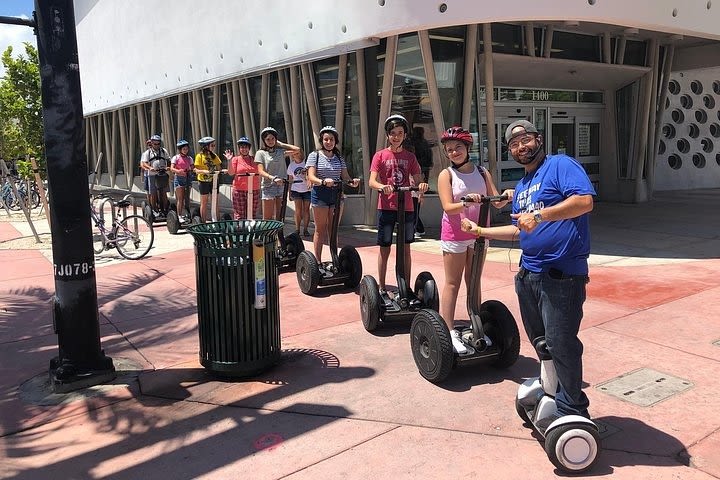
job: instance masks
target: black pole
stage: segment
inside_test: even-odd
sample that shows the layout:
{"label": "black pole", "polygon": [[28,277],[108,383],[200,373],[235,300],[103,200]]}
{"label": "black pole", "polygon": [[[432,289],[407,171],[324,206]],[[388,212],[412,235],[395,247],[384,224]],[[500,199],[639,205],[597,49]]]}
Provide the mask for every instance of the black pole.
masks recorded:
{"label": "black pole", "polygon": [[50,382],[55,392],[62,393],[109,381],[116,377],[112,359],[104,355],[100,343],[96,277],[92,242],[87,160],[84,148],[85,141],[73,0],[35,0],[35,10],[42,93],[44,140],[49,185],[52,192],[51,225],[55,288],[53,318],[55,331],[58,335],[59,355],[50,362]]}

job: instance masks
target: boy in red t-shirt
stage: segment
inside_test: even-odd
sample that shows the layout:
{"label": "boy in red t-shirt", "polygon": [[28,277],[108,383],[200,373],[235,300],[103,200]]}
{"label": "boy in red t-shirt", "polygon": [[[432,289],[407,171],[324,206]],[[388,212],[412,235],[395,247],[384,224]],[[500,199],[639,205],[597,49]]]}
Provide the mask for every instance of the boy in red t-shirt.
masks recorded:
{"label": "boy in red t-shirt", "polygon": [[[409,124],[403,116],[395,114],[387,118],[385,122],[385,129],[388,141],[389,147],[379,151],[374,155],[371,163],[369,183],[370,188],[381,191],[378,198],[377,244],[380,248],[378,256],[378,280],[381,296],[386,296],[386,287],[385,280],[394,227],[397,222],[398,193],[393,192],[395,186],[411,186],[410,177],[423,193],[429,188],[423,177],[420,166],[414,154],[404,149],[403,144],[409,131]],[[413,204],[410,192],[401,192],[405,197],[405,244],[411,244],[414,239],[414,215]],[[405,278],[409,280],[411,273],[411,256],[409,245],[405,250]]]}

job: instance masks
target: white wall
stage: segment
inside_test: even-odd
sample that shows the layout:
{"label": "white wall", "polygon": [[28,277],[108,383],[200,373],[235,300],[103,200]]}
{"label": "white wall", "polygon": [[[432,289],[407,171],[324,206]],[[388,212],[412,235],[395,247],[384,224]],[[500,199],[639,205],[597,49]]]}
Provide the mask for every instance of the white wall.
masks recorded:
{"label": "white wall", "polygon": [[[704,188],[717,188],[720,183],[720,67],[709,69],[672,72],[670,79],[680,89],[674,93],[672,87],[668,93],[668,106],[664,113],[661,125],[666,128],[665,135],[661,134],[661,140],[664,144],[665,151],[657,155],[655,166],[655,190],[674,190]],[[680,160],[679,168],[672,168],[669,160],[673,154]],[[673,128],[675,133],[674,138],[668,138],[668,132]],[[702,166],[702,158],[698,157],[693,161],[693,155],[703,155],[705,164]],[[680,150],[683,145],[690,148],[686,154]],[[693,91],[693,82],[697,82],[694,91],[702,90],[701,94]],[[677,112],[681,112],[684,119],[677,121],[680,116]],[[679,163],[675,159],[672,163],[677,167]],[[697,137],[691,136],[691,129]],[[704,114],[708,119],[703,122]],[[675,119],[672,111],[676,111]],[[706,107],[707,101],[711,108]],[[688,107],[691,101],[693,106]],[[708,151],[704,151],[703,145]]]}
{"label": "white wall", "polygon": [[[344,0],[333,2],[314,0],[211,0],[75,0],[84,111],[86,115],[156,98],[233,77],[319,57],[326,57],[357,49],[373,37],[382,38],[393,34],[451,25],[532,20],[574,20],[621,25],[684,35],[720,39],[720,2],[708,9],[709,1],[682,2],[678,0],[514,0],[510,9],[505,1],[452,0],[444,3],[440,0]],[[447,5],[446,11],[440,12],[440,5]]]}

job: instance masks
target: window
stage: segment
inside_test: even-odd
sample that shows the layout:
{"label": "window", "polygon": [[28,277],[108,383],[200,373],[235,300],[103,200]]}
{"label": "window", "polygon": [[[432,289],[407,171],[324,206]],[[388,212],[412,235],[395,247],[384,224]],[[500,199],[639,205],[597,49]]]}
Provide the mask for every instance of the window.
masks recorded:
{"label": "window", "polygon": [[602,61],[600,48],[601,42],[601,37],[561,31],[555,31],[553,35],[551,58],[555,58],[598,62]]}

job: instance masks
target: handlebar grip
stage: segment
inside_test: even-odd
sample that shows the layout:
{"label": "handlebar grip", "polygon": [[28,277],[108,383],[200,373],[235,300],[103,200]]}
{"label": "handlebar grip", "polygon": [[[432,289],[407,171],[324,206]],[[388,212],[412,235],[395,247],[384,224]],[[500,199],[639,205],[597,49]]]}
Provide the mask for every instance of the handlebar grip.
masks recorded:
{"label": "handlebar grip", "polygon": [[[482,196],[480,202],[476,202],[478,203],[487,203],[491,202],[508,200],[508,194],[503,195],[487,196]],[[476,203],[474,198],[462,196],[460,200],[467,203]]]}

